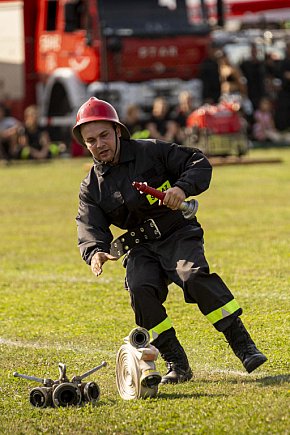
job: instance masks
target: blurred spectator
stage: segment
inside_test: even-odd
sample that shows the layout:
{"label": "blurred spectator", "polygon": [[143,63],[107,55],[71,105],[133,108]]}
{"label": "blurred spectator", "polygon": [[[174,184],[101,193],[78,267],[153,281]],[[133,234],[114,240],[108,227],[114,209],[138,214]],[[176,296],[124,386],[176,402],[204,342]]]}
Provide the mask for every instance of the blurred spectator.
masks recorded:
{"label": "blurred spectator", "polygon": [[221,99],[225,100],[235,98],[239,98],[240,102],[241,111],[241,115],[244,116],[248,124],[251,124],[251,119],[253,112],[253,106],[248,96],[247,91],[246,80],[241,71],[237,66],[231,63],[226,53],[222,52],[219,57],[219,66],[221,85]]}
{"label": "blurred spectator", "polygon": [[274,52],[270,52],[265,54],[264,66],[265,70],[265,78],[264,82],[266,95],[273,101],[276,101],[278,93],[281,87],[281,80],[279,76],[280,66],[280,60],[277,59]]}
{"label": "blurred spectator", "polygon": [[21,126],[21,123],[16,118],[9,116],[8,110],[4,104],[0,104],[0,158],[8,161],[12,159],[16,155],[17,151],[17,134],[18,130]]}
{"label": "blurred spectator", "polygon": [[151,117],[145,126],[148,130],[151,138],[163,140],[168,141],[178,141],[178,124],[174,121],[170,119],[170,109],[168,103],[164,97],[158,97],[154,100],[153,104]]}
{"label": "blurred spectator", "polygon": [[188,91],[183,91],[179,94],[178,99],[178,104],[173,111],[171,117],[171,119],[175,120],[181,127],[185,127],[187,118],[198,106],[197,104],[194,104],[194,100],[192,94]]}
{"label": "blurred spectator", "polygon": [[173,110],[170,118],[178,124],[177,142],[181,144],[185,140],[186,136],[186,132],[187,120],[188,116],[198,107],[198,104],[194,104],[194,99],[190,91],[182,91],[179,95],[178,100],[178,104]]}
{"label": "blurred spectator", "polygon": [[212,104],[218,103],[221,93],[221,87],[220,78],[219,65],[217,59],[217,49],[211,44],[208,49],[208,54],[206,58],[201,62],[199,69],[198,77],[202,83],[202,97],[203,103],[207,103]]}
{"label": "blurred spectator", "polygon": [[247,96],[247,90],[245,78],[243,77],[242,73],[239,68],[231,63],[226,53],[222,52],[218,58],[220,79],[221,83],[221,95],[228,94],[226,95],[233,94],[239,94],[244,97]]}
{"label": "blurred spectator", "polygon": [[264,96],[260,101],[258,109],[254,113],[253,138],[258,141],[264,141],[290,143],[290,133],[284,132],[279,132],[276,128],[274,121],[273,115],[272,104],[270,99]]}
{"label": "blurred spectator", "polygon": [[144,139],[149,138],[150,134],[149,130],[145,128],[145,122],[143,119],[141,110],[139,106],[135,104],[130,104],[127,108],[126,114],[124,119],[124,123],[128,128],[130,132],[133,139],[143,138]]}
{"label": "blurred spectator", "polygon": [[277,103],[275,113],[275,122],[277,129],[282,131],[290,128],[290,42],[287,42],[286,47],[285,57],[281,64],[280,73],[280,77],[282,82],[281,89],[278,94]]}
{"label": "blurred spectator", "polygon": [[258,53],[256,45],[252,43],[251,48],[251,57],[248,59],[241,62],[240,67],[242,73],[246,80],[247,89],[247,93],[250,100],[252,104],[254,110],[257,109],[260,100],[265,94],[265,63],[258,58]]}
{"label": "blurred spectator", "polygon": [[47,131],[43,128],[39,126],[38,117],[38,111],[36,106],[32,105],[26,108],[24,112],[24,127],[19,135],[18,140],[19,150],[18,155],[20,159],[37,159],[35,160],[51,158],[59,153],[57,145],[51,143],[49,135]]}

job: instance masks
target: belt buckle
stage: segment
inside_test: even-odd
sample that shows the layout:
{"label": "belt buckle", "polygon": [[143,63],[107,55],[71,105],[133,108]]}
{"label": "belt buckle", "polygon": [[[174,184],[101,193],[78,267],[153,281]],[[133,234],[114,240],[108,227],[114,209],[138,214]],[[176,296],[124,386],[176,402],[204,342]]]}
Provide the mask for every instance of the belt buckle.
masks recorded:
{"label": "belt buckle", "polygon": [[157,225],[153,219],[152,218],[145,220],[145,223],[148,223],[149,225],[153,230],[154,234],[156,238],[157,239],[161,238],[161,233]]}

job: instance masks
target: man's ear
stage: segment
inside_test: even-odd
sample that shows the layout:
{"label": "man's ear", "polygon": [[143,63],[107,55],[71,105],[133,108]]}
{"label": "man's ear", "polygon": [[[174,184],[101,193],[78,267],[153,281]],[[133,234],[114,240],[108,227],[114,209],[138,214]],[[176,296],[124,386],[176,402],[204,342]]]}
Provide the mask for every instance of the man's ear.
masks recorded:
{"label": "man's ear", "polygon": [[115,126],[117,136],[120,138],[121,136],[121,129],[119,125],[117,124],[116,123],[116,128]]}

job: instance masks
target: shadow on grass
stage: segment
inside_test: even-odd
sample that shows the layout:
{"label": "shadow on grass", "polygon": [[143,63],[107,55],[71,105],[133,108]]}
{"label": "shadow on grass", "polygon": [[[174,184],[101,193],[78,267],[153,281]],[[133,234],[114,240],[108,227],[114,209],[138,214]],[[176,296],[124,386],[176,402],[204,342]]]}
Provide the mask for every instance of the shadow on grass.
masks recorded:
{"label": "shadow on grass", "polygon": [[256,378],[256,382],[261,384],[261,386],[277,385],[285,383],[290,383],[290,374],[279,374],[281,375],[269,376],[257,379]]}
{"label": "shadow on grass", "polygon": [[279,385],[286,383],[290,383],[290,374],[286,373],[288,374],[282,374],[271,376],[261,377],[263,378],[247,377],[243,376],[242,378],[236,378],[204,379],[197,379],[198,382],[202,384],[202,383],[207,384],[219,384],[222,382],[230,384],[238,384],[242,383],[255,384],[253,383],[261,384],[260,386]]}
{"label": "shadow on grass", "polygon": [[171,400],[173,400],[183,398],[192,398],[196,399],[204,397],[212,398],[223,397],[227,397],[230,395],[223,393],[212,394],[208,393],[178,393],[174,392],[170,393],[160,392],[159,390],[158,397],[161,398]]}
{"label": "shadow on grass", "polygon": [[268,376],[260,378],[250,378],[252,377],[247,378],[243,378],[242,381],[235,380],[231,379],[232,380],[228,380],[225,382],[233,383],[237,383],[241,382],[245,383],[260,384],[261,387],[271,386],[277,385],[281,385],[285,383],[289,383],[290,381],[290,374],[279,374],[281,375]]}

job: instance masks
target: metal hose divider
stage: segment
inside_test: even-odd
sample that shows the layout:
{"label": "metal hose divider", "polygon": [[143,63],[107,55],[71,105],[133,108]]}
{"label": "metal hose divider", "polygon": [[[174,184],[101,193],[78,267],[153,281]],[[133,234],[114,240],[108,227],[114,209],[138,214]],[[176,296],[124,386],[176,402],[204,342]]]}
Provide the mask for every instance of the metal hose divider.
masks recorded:
{"label": "metal hose divider", "polygon": [[34,381],[41,383],[44,386],[33,388],[30,393],[30,404],[36,407],[43,408],[50,406],[57,407],[79,406],[83,402],[90,402],[94,404],[99,400],[100,394],[100,389],[97,383],[92,381],[87,383],[83,382],[83,379],[99,370],[108,364],[104,361],[101,364],[80,375],[74,376],[70,382],[66,374],[66,365],[62,363],[59,363],[59,379],[55,380],[26,375],[15,372],[12,374],[16,377]]}

